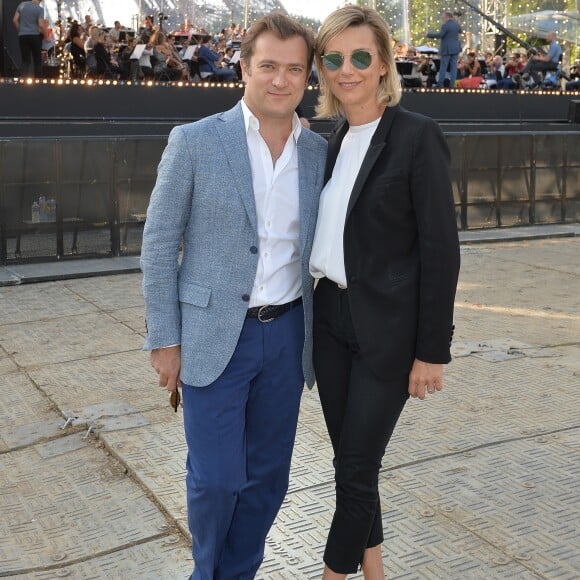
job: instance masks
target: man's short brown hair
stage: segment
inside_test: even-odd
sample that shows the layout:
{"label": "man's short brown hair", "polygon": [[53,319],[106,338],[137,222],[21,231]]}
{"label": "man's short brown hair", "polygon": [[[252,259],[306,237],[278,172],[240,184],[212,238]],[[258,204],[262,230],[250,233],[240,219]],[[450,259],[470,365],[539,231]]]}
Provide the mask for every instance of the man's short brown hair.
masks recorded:
{"label": "man's short brown hair", "polygon": [[263,17],[254,22],[242,40],[240,57],[244,60],[247,66],[250,66],[251,58],[254,52],[256,41],[259,36],[265,33],[270,33],[282,40],[287,40],[296,37],[300,37],[304,39],[307,47],[307,69],[309,74],[312,67],[314,56],[314,51],[315,41],[312,32],[295,20],[281,13],[274,13]]}

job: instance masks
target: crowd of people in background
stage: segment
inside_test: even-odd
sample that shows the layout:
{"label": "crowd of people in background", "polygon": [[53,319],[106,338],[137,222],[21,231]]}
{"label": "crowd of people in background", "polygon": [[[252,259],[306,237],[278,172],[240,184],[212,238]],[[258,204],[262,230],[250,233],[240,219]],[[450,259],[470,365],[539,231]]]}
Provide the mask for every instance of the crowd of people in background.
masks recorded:
{"label": "crowd of people in background", "polygon": [[[526,75],[526,68],[533,57],[523,50],[517,50],[505,55],[488,52],[482,54],[476,49],[468,48],[458,55],[456,67],[456,75],[453,87],[464,89],[474,88],[510,90],[517,89],[560,88],[560,76],[568,77],[565,84],[566,90],[577,90],[580,86],[580,60],[576,61],[570,68],[569,74],[557,67],[546,67],[543,77],[539,78]],[[406,69],[400,68],[403,87],[436,87],[441,62],[436,52],[421,53],[414,47],[399,42],[395,48],[398,63],[409,63],[413,66]],[[441,86],[451,87],[450,73],[448,73]]]}
{"label": "crowd of people in background", "polygon": [[57,21],[52,28],[47,20],[40,18],[42,9],[38,5],[39,0],[24,3],[26,9],[24,14],[19,8],[14,17],[14,24],[18,30],[22,62],[20,76],[41,78],[48,71],[64,68],[64,76],[75,79],[100,78],[123,80],[193,81],[208,80],[224,82],[241,80],[241,73],[236,52],[246,31],[234,23],[217,33],[209,33],[203,28],[194,28],[187,21],[176,30],[169,32],[163,29],[163,23],[155,24],[153,16],[147,16],[138,31],[127,28],[117,20],[111,28],[94,24],[89,14],[85,17],[83,23],[68,17],[65,21]]}
{"label": "crowd of people in background", "polygon": [[[157,25],[153,16],[146,16],[142,25],[137,32],[124,26],[117,20],[111,28],[93,24],[90,14],[81,23],[70,18],[63,22],[57,22],[53,30],[46,19],[39,23],[42,40],[42,63],[58,66],[65,62],[65,75],[69,78],[100,78],[139,81],[202,81],[237,82],[241,80],[238,49],[247,30],[235,23],[217,33],[211,33],[202,28],[193,27],[188,19],[175,30],[166,33],[161,20]],[[440,87],[498,89],[503,90],[564,87],[568,90],[580,89],[580,60],[571,65],[568,75],[559,66],[551,67],[543,56],[529,55],[523,48],[508,54],[481,53],[473,48],[467,48],[453,57],[449,66],[440,50],[419,51],[414,46],[398,42],[394,48],[401,84],[405,88]],[[35,58],[34,63],[24,62],[34,76],[42,76],[40,64]],[[551,50],[562,53],[553,33],[549,38]],[[314,85],[319,82],[315,65],[309,82]],[[446,74],[441,74],[440,67],[442,63],[451,67]],[[434,32],[430,38],[441,37]],[[561,77],[566,78],[565,84],[560,81]]]}
{"label": "crowd of people in background", "polygon": [[233,23],[218,34],[211,34],[202,28],[195,28],[186,23],[173,32],[165,31],[161,25],[156,25],[152,16],[147,16],[138,32],[126,28],[117,20],[111,28],[94,25],[87,15],[83,24],[69,18],[66,28],[60,32],[64,40],[62,48],[67,66],[67,75],[71,78],[104,78],[120,80],[190,81],[213,80],[223,82],[236,81],[241,78],[235,51],[241,43],[245,30]]}

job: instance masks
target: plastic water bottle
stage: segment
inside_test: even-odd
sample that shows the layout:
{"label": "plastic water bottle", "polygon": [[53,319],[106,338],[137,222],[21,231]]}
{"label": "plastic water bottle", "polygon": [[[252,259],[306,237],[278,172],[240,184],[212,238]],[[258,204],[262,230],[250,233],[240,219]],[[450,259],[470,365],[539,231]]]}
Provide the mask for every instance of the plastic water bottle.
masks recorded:
{"label": "plastic water bottle", "polygon": [[35,200],[32,205],[31,210],[31,219],[32,223],[39,223],[40,221],[40,208],[39,203]]}
{"label": "plastic water bottle", "polygon": [[49,198],[47,204],[48,212],[48,220],[46,221],[55,222],[56,220],[56,201],[54,197],[50,197],[52,198]]}
{"label": "plastic water bottle", "polygon": [[43,195],[41,195],[38,200],[39,207],[40,221],[40,222],[44,222],[48,221],[46,197]]}

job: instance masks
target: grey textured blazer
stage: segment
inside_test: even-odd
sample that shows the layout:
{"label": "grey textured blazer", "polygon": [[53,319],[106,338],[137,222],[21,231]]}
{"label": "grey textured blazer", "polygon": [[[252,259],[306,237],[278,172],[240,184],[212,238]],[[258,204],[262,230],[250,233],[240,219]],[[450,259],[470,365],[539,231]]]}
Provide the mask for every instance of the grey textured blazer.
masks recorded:
{"label": "grey textured blazer", "polygon": [[[248,306],[243,297],[251,294],[257,269],[258,255],[249,249],[259,244],[255,203],[242,108],[239,102],[233,109],[172,130],[158,169],[157,181],[151,196],[143,238],[141,262],[148,334],[144,346],[145,350],[181,343],[181,380],[190,386],[206,386],[217,379],[231,359],[239,338]],[[312,363],[312,304],[313,282],[309,272],[309,260],[317,217],[319,196],[323,183],[327,141],[310,131],[303,129],[298,140],[300,235],[302,274],[302,289],[306,330],[303,357],[303,370],[306,383],[310,388],[314,382]],[[178,259],[182,239],[183,255],[180,265]]]}

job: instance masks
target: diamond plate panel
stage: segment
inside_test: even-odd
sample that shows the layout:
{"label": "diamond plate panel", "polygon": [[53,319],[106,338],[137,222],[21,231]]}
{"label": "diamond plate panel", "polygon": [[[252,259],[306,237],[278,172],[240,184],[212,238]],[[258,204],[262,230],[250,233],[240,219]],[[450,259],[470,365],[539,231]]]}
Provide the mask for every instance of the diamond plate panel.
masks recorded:
{"label": "diamond plate panel", "polygon": [[0,339],[0,345],[13,355],[17,363],[22,366],[51,364],[108,354],[121,351],[136,350],[142,348],[142,338],[108,316],[96,314],[89,314],[77,316],[58,318],[3,327]]}
{"label": "diamond plate panel", "polygon": [[62,283],[52,282],[39,285],[32,285],[0,287],[0,303],[2,307],[0,311],[0,326],[4,325],[45,320],[66,316],[91,313],[97,310],[94,306],[66,288]]}
{"label": "diamond plate panel", "polygon": [[332,463],[333,454],[329,439],[324,430],[324,436],[306,426],[310,415],[312,420],[322,421],[322,414],[319,407],[314,410],[308,410],[304,404],[306,392],[303,397],[296,439],[292,459],[290,475],[289,493],[324,483],[332,480],[334,476],[334,471]]}
{"label": "diamond plate panel", "polygon": [[[18,367],[14,363],[9,357],[7,353],[0,347],[0,377],[7,374],[17,371]],[[1,326],[0,331],[1,333]],[[1,400],[0,403],[1,406]]]}
{"label": "diamond plate panel", "polygon": [[[383,558],[388,578],[431,579],[441,578],[463,580],[467,578],[479,579],[500,578],[541,578],[527,569],[518,560],[508,556],[485,540],[473,534],[463,526],[434,510],[425,502],[384,478],[379,485],[383,506],[383,524],[385,532]],[[331,483],[290,495],[286,500],[268,539],[265,560],[258,574],[260,580],[300,578],[318,580],[322,573],[322,557],[334,507],[334,488]],[[363,578],[362,574],[354,574],[348,578]]]}
{"label": "diamond plate panel", "polygon": [[[388,469],[416,461],[513,438],[575,426],[578,422],[577,410],[580,406],[580,376],[572,374],[567,367],[546,362],[553,359],[531,359],[525,358],[498,364],[471,357],[463,357],[455,360],[446,370],[444,391],[423,401],[410,400],[405,407],[383,460],[383,466]],[[330,447],[316,389],[303,395],[300,424],[315,432]],[[320,467],[326,468],[326,459]]]}
{"label": "diamond plate panel", "polygon": [[144,306],[144,301],[141,288],[142,274],[123,274],[114,276],[106,276],[94,278],[77,279],[66,281],[65,286],[83,299],[92,304],[101,310],[106,311],[122,310],[131,307]]}
{"label": "diamond plate panel", "polygon": [[143,414],[149,420],[150,425],[124,432],[101,433],[100,437],[109,448],[139,481],[147,489],[151,492],[169,514],[185,529],[187,517],[185,483],[185,464],[187,452],[182,423],[182,412],[176,413],[168,406],[164,409]]}
{"label": "diamond plate panel", "polygon": [[[119,552],[115,552],[101,556],[92,557],[83,562],[63,566],[44,571],[27,573],[25,577],[29,580],[52,580],[56,578],[65,577],[74,580],[117,580],[121,578],[131,580],[171,580],[184,579],[188,577],[193,567],[190,549],[183,537],[175,533],[164,538],[147,542],[137,546],[133,546]],[[10,575],[6,578],[23,579],[22,575]]]}
{"label": "diamond plate panel", "polygon": [[145,318],[145,313],[143,305],[138,307],[130,308],[112,311],[109,313],[112,317],[121,322],[145,338],[146,333]]}
{"label": "diamond plate panel", "polygon": [[60,456],[44,458],[33,448],[0,455],[0,512],[11,516],[0,519],[0,574],[30,571],[62,562],[63,566],[151,539],[167,534],[159,529],[167,522],[152,501],[126,476],[124,468],[98,449],[88,447],[67,453],[65,461]]}
{"label": "diamond plate panel", "polygon": [[[463,256],[456,306],[456,340],[467,339],[481,340],[497,337],[511,338],[541,346],[577,342],[580,334],[580,323],[578,294],[567,290],[577,285],[578,267],[578,240],[573,239],[568,242],[550,240],[512,244],[502,244],[500,248],[478,247],[479,253]],[[493,278],[488,274],[493,270]]]}
{"label": "diamond plate panel", "polygon": [[158,378],[149,363],[149,354],[140,350],[122,352],[89,359],[77,360],[60,364],[41,367],[29,371],[30,376],[57,405],[60,409],[73,411],[77,414],[81,414],[82,409],[88,406],[115,400],[122,400],[139,412],[169,405],[166,391],[158,386]]}
{"label": "diamond plate panel", "polygon": [[43,459],[59,456],[85,447],[89,445],[89,442],[86,436],[79,433],[68,435],[61,437],[36,446],[36,450]]}
{"label": "diamond plate panel", "polygon": [[[458,357],[446,370],[445,392],[424,402],[411,401],[405,409],[383,462],[381,481],[386,539],[384,553],[389,578],[453,579],[486,578],[579,578],[576,544],[578,514],[577,419],[580,373],[578,295],[572,291],[578,276],[578,239],[462,248],[463,268],[456,312],[456,340],[530,345],[522,358],[493,363],[471,356]],[[185,578],[192,568],[187,541],[168,558],[163,545],[180,545],[155,507],[123,472],[126,468],[187,536],[184,475],[185,449],[181,413],[173,413],[142,348],[143,312],[139,274],[134,274],[0,289],[1,304],[10,289],[12,303],[22,294],[26,308],[14,308],[7,323],[0,317],[0,436],[20,437],[23,445],[37,442],[32,429],[48,441],[9,454],[7,441],[0,440],[0,511],[12,516],[0,519],[0,576],[6,570],[22,571],[19,577],[36,577],[43,566],[42,579],[66,574],[76,578]],[[291,474],[290,490],[267,543],[266,557],[258,576],[263,580],[320,578],[324,545],[334,503],[332,454],[316,390],[304,392]],[[116,401],[133,407],[132,416],[151,424],[97,436],[121,462],[121,466],[78,434],[45,432],[66,408],[78,411]],[[111,530],[112,540],[102,539],[103,530]],[[108,419],[123,422],[125,415]]]}
{"label": "diamond plate panel", "polygon": [[[549,239],[538,241],[525,241],[507,244],[502,244],[500,251],[502,260],[523,264],[532,265],[537,268],[572,274],[580,276],[580,265],[577,258],[580,253],[580,239],[577,237],[568,239],[562,244],[563,240]],[[493,247],[487,246],[488,250],[493,251]]]}
{"label": "diamond plate panel", "polygon": [[[25,375],[20,373],[12,373],[0,378],[1,387],[0,392],[0,450],[7,450],[13,447],[33,442],[40,438],[58,431],[58,425],[65,422],[56,410],[51,409],[45,397],[39,392]],[[48,432],[37,437],[31,431],[31,425],[36,425],[38,431],[45,431],[45,425],[51,425]]]}
{"label": "diamond plate panel", "polygon": [[[496,547],[511,559],[522,562],[526,567],[550,578],[578,578],[580,574],[580,557],[577,546],[580,498],[579,486],[580,462],[571,460],[569,446],[560,444],[560,433],[500,444],[452,457],[436,459],[412,466],[402,468],[391,474],[390,481],[429,505],[434,514],[443,514]],[[575,431],[566,434],[566,442],[574,441],[578,446],[580,435]]]}

